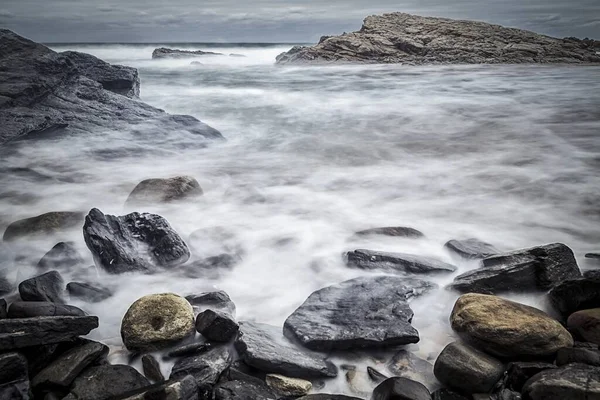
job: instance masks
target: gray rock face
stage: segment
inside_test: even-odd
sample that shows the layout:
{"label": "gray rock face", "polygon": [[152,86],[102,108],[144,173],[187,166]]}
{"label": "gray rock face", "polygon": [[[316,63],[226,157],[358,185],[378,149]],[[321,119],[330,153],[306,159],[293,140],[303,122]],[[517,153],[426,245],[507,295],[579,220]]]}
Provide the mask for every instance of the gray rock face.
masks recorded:
{"label": "gray rock face", "polygon": [[384,381],[375,388],[371,397],[371,400],[431,400],[431,395],[427,388],[421,384],[412,380],[400,377],[393,377]]}
{"label": "gray rock face", "polygon": [[22,281],[19,285],[19,292],[21,299],[25,301],[42,302],[52,302],[61,304],[65,303],[63,296],[64,296],[65,285],[62,276],[56,271],[51,271],[44,274]]}
{"label": "gray rock face", "polygon": [[153,59],[176,58],[191,58],[204,56],[225,55],[221,53],[207,52],[199,50],[193,51],[175,49],[163,48],[158,48],[153,51],[152,56]]}
{"label": "gray rock face", "polygon": [[108,272],[115,274],[134,271],[153,272],[159,268],[164,268],[176,266],[186,262],[190,256],[189,248],[164,218],[158,215],[145,213],[133,213],[123,216],[104,215],[100,210],[93,208],[86,217],[83,230],[85,242],[95,258],[96,262]]}
{"label": "gray rock face", "polygon": [[222,346],[216,347],[205,353],[199,354],[178,359],[174,365],[171,372],[170,379],[180,379],[188,375],[193,376],[199,386],[204,385],[212,386],[216,384],[221,375],[231,364],[233,360],[232,350],[228,347]]}
{"label": "gray rock face", "polygon": [[555,369],[549,369],[539,373],[527,381],[523,388],[523,392],[524,398],[531,400],[554,400],[577,399],[600,399],[600,368],[581,364],[571,364]]}
{"label": "gray rock face", "polygon": [[566,280],[551,289],[548,295],[550,302],[553,306],[565,319],[574,312],[587,309],[600,308],[600,278],[585,278],[581,279],[574,279]]}
{"label": "gray rock face", "polygon": [[[82,226],[84,215],[78,212],[50,212],[33,217],[16,221],[10,224],[6,229],[3,236],[3,241],[13,241],[27,236],[44,235],[52,235],[59,232]],[[2,106],[0,104],[0,122],[3,116]],[[2,144],[2,128],[0,125],[0,144]],[[2,95],[2,85],[0,81],[0,100]],[[1,36],[2,30],[0,30],[0,44],[1,42]]]}
{"label": "gray rock face", "polygon": [[573,38],[559,39],[537,34],[532,32],[474,21],[464,21],[441,18],[423,17],[402,13],[392,13],[367,17],[359,31],[326,38],[316,45],[308,47],[295,47],[291,50],[278,56],[277,64],[346,62],[357,63],[397,63],[414,65],[431,64],[486,64],[511,63],[600,63],[600,57],[590,43]]}
{"label": "gray rock face", "polygon": [[354,251],[348,252],[346,255],[347,264],[352,267],[369,270],[379,270],[400,273],[450,273],[455,271],[457,267],[432,258],[400,253],[395,253],[375,251],[359,249]]}
{"label": "gray rock face", "polygon": [[48,302],[24,301],[26,302],[13,302],[8,310],[8,318],[26,318],[42,316],[84,316],[86,315],[84,311],[74,306],[59,304]]}
{"label": "gray rock face", "polygon": [[53,269],[69,269],[75,267],[84,263],[83,258],[75,247],[74,242],[58,242],[51,250],[46,253],[38,263],[37,267],[44,270]]}
{"label": "gray rock face", "polygon": [[139,183],[130,194],[125,205],[164,203],[191,198],[195,198],[201,196],[203,192],[199,184],[195,178],[188,176],[177,176],[177,177],[162,179],[147,179]]}
{"label": "gray rock face", "polygon": [[333,364],[325,360],[323,355],[300,348],[284,338],[279,328],[269,325],[250,322],[240,322],[240,334],[235,343],[235,347],[246,364],[265,372],[281,374],[285,376],[302,378],[317,377],[337,377],[337,370]]}
{"label": "gray rock face", "polygon": [[358,278],[318,290],[309,296],[307,300],[284,322],[284,334],[299,341],[305,346],[314,350],[348,349],[352,348],[392,346],[419,342],[419,336],[417,330],[411,326],[413,312],[406,300],[436,287],[432,283],[416,279],[390,276]]}
{"label": "gray rock face", "polygon": [[24,357],[17,353],[0,354],[0,399],[15,400],[29,400],[30,398],[29,394],[30,384],[28,377],[28,372],[27,363]]}
{"label": "gray rock face", "polygon": [[471,259],[482,259],[500,253],[500,251],[490,244],[471,237],[470,239],[460,240],[451,240],[446,243],[445,247],[464,258]]}
{"label": "gray rock face", "polygon": [[112,400],[149,400],[153,399],[160,400],[198,400],[198,387],[195,380],[192,376],[187,376],[179,380],[174,380],[145,387],[111,399]]}
{"label": "gray rock face", "polygon": [[150,384],[148,380],[135,369],[126,365],[103,365],[89,368],[75,379],[71,392],[64,400],[106,400],[144,387]]}

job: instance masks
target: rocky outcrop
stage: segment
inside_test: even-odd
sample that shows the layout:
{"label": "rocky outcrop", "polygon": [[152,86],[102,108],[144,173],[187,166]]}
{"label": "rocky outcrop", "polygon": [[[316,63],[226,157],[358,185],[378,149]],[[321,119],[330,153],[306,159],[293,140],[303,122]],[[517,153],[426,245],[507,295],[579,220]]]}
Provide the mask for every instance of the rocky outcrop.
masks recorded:
{"label": "rocky outcrop", "polygon": [[47,316],[84,316],[86,315],[84,311],[74,306],[68,305],[58,304],[51,302],[24,301],[20,302],[14,302],[11,304],[7,314],[8,318],[25,318]]}
{"label": "rocky outcrop", "polygon": [[153,59],[157,59],[174,58],[178,59],[185,58],[190,58],[206,56],[214,56],[216,55],[221,56],[225,54],[212,52],[207,52],[199,50],[194,51],[174,49],[162,48],[158,48],[153,51],[152,56]]}
{"label": "rocky outcrop", "polygon": [[308,47],[297,46],[277,57],[277,64],[320,63],[397,63],[413,65],[434,64],[487,64],[510,63],[600,63],[600,56],[589,42],[572,38],[560,39],[542,35],[527,31],[474,21],[465,21],[442,18],[424,17],[402,13],[392,13],[367,17],[359,31],[326,38],[316,45]]}
{"label": "rocky outcrop", "polygon": [[22,281],[19,285],[19,292],[21,299],[25,301],[44,302],[65,303],[64,298],[64,292],[65,286],[62,276],[56,271],[51,271],[44,274]]}

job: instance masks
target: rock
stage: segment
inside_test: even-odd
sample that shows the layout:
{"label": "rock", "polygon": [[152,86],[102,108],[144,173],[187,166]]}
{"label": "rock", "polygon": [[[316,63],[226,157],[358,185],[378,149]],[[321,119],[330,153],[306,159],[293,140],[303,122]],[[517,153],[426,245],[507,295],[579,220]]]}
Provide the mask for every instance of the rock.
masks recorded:
{"label": "rock", "polygon": [[112,296],[112,292],[108,289],[99,285],[95,285],[87,283],[81,282],[69,282],[66,287],[71,299],[75,298],[91,303],[95,303],[100,302]]}
{"label": "rock", "polygon": [[194,231],[190,236],[188,242],[193,251],[194,255],[201,259],[212,257],[218,258],[225,254],[240,257],[244,254],[244,250],[241,245],[234,231],[228,228],[222,227],[210,227]]}
{"label": "rock", "polygon": [[431,396],[426,387],[419,383],[402,377],[394,377],[386,380],[377,386],[373,392],[370,400],[431,400]]}
{"label": "rock", "polygon": [[78,336],[87,334],[92,330],[98,327],[98,318],[94,316],[57,316],[53,317],[40,317],[17,319],[8,319],[0,320],[0,351],[4,351],[46,344],[57,343],[70,340]]}
{"label": "rock", "polygon": [[397,237],[414,238],[421,238],[425,236],[423,233],[415,229],[408,227],[382,227],[378,228],[373,228],[359,231],[354,234],[357,236],[366,236],[377,235]]}
{"label": "rock", "polygon": [[220,254],[220,255],[208,257],[207,258],[195,261],[184,266],[186,268],[185,275],[189,277],[197,279],[197,278],[216,279],[221,276],[221,272],[231,270],[242,259],[236,255],[224,254]]}
{"label": "rock", "polygon": [[352,267],[369,270],[377,269],[389,272],[404,273],[423,273],[427,274],[436,273],[448,273],[456,271],[456,267],[433,258],[424,257],[407,254],[383,252],[360,249],[346,253],[347,265]]}
{"label": "rock", "polygon": [[367,373],[371,381],[376,383],[380,383],[385,380],[389,378],[388,377],[371,367],[367,367]]}
{"label": "rock", "polygon": [[567,330],[557,321],[551,318],[541,310],[494,296],[478,294],[467,294],[460,297],[455,304],[450,319],[452,328],[463,338],[490,354],[505,358],[534,356],[539,357],[551,356],[557,352],[561,347],[573,347],[573,339]]}
{"label": "rock", "polygon": [[180,380],[174,380],[166,382],[162,382],[133,391],[112,399],[117,400],[198,400],[198,387],[194,378],[190,376],[186,376]]}
{"label": "rock", "polygon": [[[369,397],[373,390],[377,385],[377,383],[373,382],[368,372],[361,368],[359,369],[355,366],[351,366],[345,373],[345,378],[349,389],[351,393],[363,397]],[[346,369],[345,367],[350,367],[345,365],[341,368]]]}
{"label": "rock", "polygon": [[191,335],[194,330],[194,317],[192,307],[184,298],[172,293],[146,295],[132,304],[123,318],[121,325],[121,335],[125,346],[131,351],[149,351],[161,349],[171,346]]}
{"label": "rock", "polygon": [[8,317],[7,308],[7,304],[5,299],[0,299],[0,319],[4,319]]}
{"label": "rock", "polygon": [[41,302],[28,301],[24,302],[16,302],[12,303],[8,311],[8,318],[25,318],[47,316],[84,316],[86,315],[84,311],[74,306],[53,303],[51,302]]}
{"label": "rock", "polygon": [[500,379],[505,371],[504,366],[502,362],[472,347],[462,343],[454,342],[445,347],[440,354],[437,359],[434,366],[434,374],[442,384],[456,390],[470,394],[474,393],[489,392]]}
{"label": "rock", "polygon": [[[16,221],[10,224],[6,229],[3,236],[3,241],[12,241],[29,236],[41,235],[48,236],[63,232],[81,226],[83,222],[83,214],[78,212],[50,212],[38,216]],[[3,141],[3,137],[7,134],[0,127],[0,146]],[[2,121],[4,110],[0,108],[0,121]],[[0,45],[2,42],[2,38],[4,30],[0,30]],[[2,88],[0,85],[0,96],[2,96]]]}
{"label": "rock", "polygon": [[584,255],[586,256],[584,257],[588,258],[595,259],[600,259],[600,253],[588,253]]}
{"label": "rock", "polygon": [[180,379],[188,375],[193,376],[199,386],[206,385],[211,386],[216,384],[219,378],[227,368],[231,365],[233,358],[232,351],[226,345],[214,348],[207,352],[178,359],[173,366],[170,377],[170,379]]}
{"label": "rock", "polygon": [[533,376],[543,371],[556,368],[554,364],[539,362],[513,362],[508,364],[505,381],[504,385],[509,389],[521,392],[524,384]]}
{"label": "rock", "polygon": [[242,58],[246,58],[246,56],[242,54],[230,53],[229,56],[232,57]]}
{"label": "rock", "polygon": [[314,350],[324,350],[369,347],[385,347],[419,342],[419,336],[417,330],[411,326],[413,313],[407,302],[409,298],[434,288],[434,284],[417,279],[387,276],[358,278],[318,290],[309,296],[307,300],[284,322],[284,334],[299,341],[305,346]]}
{"label": "rock", "polygon": [[205,52],[200,50],[192,51],[164,48],[158,48],[153,51],[152,56],[153,59],[176,58],[190,58],[204,56],[225,55],[221,53],[209,52]]}
{"label": "rock", "polygon": [[[0,295],[5,295],[11,293],[13,290],[13,284],[5,277],[1,275],[0,276]],[[0,274],[2,273],[1,271]]]}
{"label": "rock", "polygon": [[464,396],[451,390],[447,389],[443,388],[445,389],[439,389],[432,393],[432,400],[471,400],[471,399]]}
{"label": "rock", "polygon": [[596,366],[600,366],[600,353],[598,350],[594,350],[582,348],[563,348],[558,350],[555,362],[557,366],[561,366],[574,363],[578,363]]}
{"label": "rock", "polygon": [[82,371],[99,359],[108,355],[109,347],[97,342],[90,342],[74,348],[61,355],[35,376],[31,382],[32,387],[37,390],[44,389],[50,389],[58,387],[67,389]]}
{"label": "rock", "polygon": [[65,302],[63,297],[65,285],[61,275],[56,271],[51,271],[19,283],[19,291],[21,299],[24,301],[45,302],[52,302],[62,304]]}
{"label": "rock", "polygon": [[575,341],[573,347],[576,348],[581,348],[593,350],[599,350],[599,346],[597,344],[588,342],[583,342]]}
{"label": "rock", "polygon": [[433,365],[427,361],[420,358],[406,350],[399,350],[392,358],[387,365],[388,370],[396,376],[407,378],[418,382],[428,387],[433,387],[436,381],[436,379],[433,373]]}
{"label": "rock", "polygon": [[210,341],[223,342],[227,342],[235,338],[238,332],[239,328],[238,324],[234,321],[232,317],[224,313],[208,309],[198,314],[195,325],[197,331]]}
{"label": "rock", "polygon": [[[112,92],[129,93],[136,91],[135,73],[133,69],[108,65],[90,55],[78,55],[73,53],[59,54],[42,45],[26,39],[4,28],[0,33],[0,46],[3,50],[3,56],[0,62],[0,98],[5,99],[0,107],[0,144],[18,138],[27,138],[31,139],[45,135],[96,133],[99,129],[105,131],[122,131],[129,126],[144,124],[153,128],[147,133],[153,137],[179,134],[196,135],[199,146],[205,145],[207,139],[223,139],[219,132],[191,116],[172,115],[137,100]],[[5,235],[5,240],[35,232],[53,232],[60,226],[73,227],[82,223],[81,219],[71,221],[63,215],[56,219],[52,217],[43,221],[29,221],[27,225],[9,227]],[[128,82],[121,86],[120,78]]]}
{"label": "rock", "polygon": [[46,253],[38,263],[37,267],[44,270],[66,269],[67,270],[78,266],[84,263],[83,257],[80,254],[76,248],[74,242],[58,242],[51,250]]}
{"label": "rock", "polygon": [[234,380],[232,381],[225,382],[216,386],[213,394],[215,400],[277,400],[279,397],[272,392],[264,383],[253,381],[251,382]]}
{"label": "rock", "polygon": [[207,292],[194,295],[190,295],[186,296],[186,300],[193,306],[195,312],[199,313],[207,309],[211,309],[221,311],[233,316],[235,313],[236,309],[235,305],[226,292],[222,291],[217,291],[213,292]]}
{"label": "rock", "polygon": [[126,206],[160,203],[166,203],[186,199],[195,198],[202,196],[203,192],[197,180],[189,176],[178,176],[173,178],[161,179],[147,179],[139,183],[133,190],[126,201]]}
{"label": "rock", "polygon": [[6,353],[4,354],[0,354],[0,399],[13,400],[29,400],[30,398],[29,392],[30,384],[28,377],[28,372],[27,363],[24,357],[17,353]]}
{"label": "rock", "polygon": [[168,357],[173,357],[171,358],[205,353],[214,348],[213,344],[200,342],[201,343],[194,343],[180,346],[175,348],[167,353]]}
{"label": "rock", "polygon": [[104,268],[107,272],[115,274],[134,271],[152,272],[160,268],[169,268],[185,263],[190,257],[189,249],[180,237],[163,217],[153,214],[136,212],[123,216],[118,217],[104,214],[94,207],[86,217],[84,228],[84,238],[97,263]]}
{"label": "rock", "polygon": [[570,315],[567,321],[568,328],[575,332],[585,340],[600,346],[600,308],[593,308],[595,309],[581,310]]}
{"label": "rock", "polygon": [[164,381],[164,377],[161,371],[160,366],[156,358],[151,355],[147,354],[142,356],[142,362],[143,372],[146,377],[151,380],[156,382],[160,382]]}
{"label": "rock", "polygon": [[291,378],[282,375],[274,374],[266,374],[266,384],[275,392],[280,395],[294,397],[307,395],[312,388],[312,383],[303,379]]}
{"label": "rock", "polygon": [[600,308],[600,279],[589,278],[566,280],[551,289],[548,295],[549,300],[552,305],[565,319],[569,316],[577,311],[589,309]]}
{"label": "rock", "polygon": [[600,279],[600,270],[588,270],[583,272],[583,278],[592,279]]}
{"label": "rock", "polygon": [[[499,393],[494,396],[490,397],[494,400],[521,400],[522,398],[520,393],[508,390],[509,389],[502,389]],[[485,400],[489,398],[484,396]]]}
{"label": "rock", "polygon": [[470,239],[460,240],[451,240],[446,243],[445,247],[464,258],[471,259],[481,259],[498,254],[500,251],[490,244],[471,237]]}
{"label": "rock", "polygon": [[125,365],[102,365],[89,368],[76,378],[73,384],[70,394],[62,400],[77,400],[81,399],[90,400],[106,400],[147,386],[150,384],[147,379],[132,367]]}
{"label": "rock", "polygon": [[537,374],[527,381],[523,388],[522,394],[525,399],[534,400],[596,399],[600,398],[600,368],[581,364],[570,364],[560,368],[554,369],[548,369]]}
{"label": "rock", "polygon": [[329,38],[316,45],[307,47],[297,47],[277,57],[277,64],[337,63],[396,63],[414,65],[438,64],[563,63],[575,64],[600,62],[600,56],[586,43],[580,40],[560,39],[512,28],[507,28],[482,22],[425,17],[396,12],[392,13],[367,17],[359,31]]}
{"label": "rock", "polygon": [[240,334],[235,342],[235,346],[241,357],[246,364],[265,372],[280,374],[285,376],[303,378],[333,377],[337,376],[337,369],[333,364],[325,360],[323,355],[302,349],[285,339],[282,335],[280,329],[269,325],[250,322],[240,322]]}
{"label": "rock", "polygon": [[298,400],[362,400],[362,399],[355,397],[348,396],[335,394],[309,394],[311,395],[304,396],[297,399]]}

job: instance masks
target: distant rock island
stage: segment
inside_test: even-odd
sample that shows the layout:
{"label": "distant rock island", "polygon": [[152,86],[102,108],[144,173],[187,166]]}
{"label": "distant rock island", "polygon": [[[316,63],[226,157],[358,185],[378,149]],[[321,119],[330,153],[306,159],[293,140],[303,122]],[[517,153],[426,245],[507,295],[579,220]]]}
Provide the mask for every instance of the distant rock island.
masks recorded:
{"label": "distant rock island", "polygon": [[297,46],[277,57],[277,64],[336,63],[396,63],[412,65],[441,64],[482,64],[561,63],[579,64],[586,63],[600,63],[600,42],[588,39],[567,38],[561,39],[538,34],[529,31],[474,21],[455,20],[444,18],[423,17],[404,13],[391,13],[367,17],[359,31],[330,37],[324,36],[316,46]]}
{"label": "distant rock island", "polygon": [[167,48],[161,47],[163,48],[158,48],[153,51],[152,56],[153,59],[176,58],[190,58],[204,56],[213,56],[217,55],[221,56],[225,55],[223,53],[207,52],[199,50],[193,51],[174,49]]}

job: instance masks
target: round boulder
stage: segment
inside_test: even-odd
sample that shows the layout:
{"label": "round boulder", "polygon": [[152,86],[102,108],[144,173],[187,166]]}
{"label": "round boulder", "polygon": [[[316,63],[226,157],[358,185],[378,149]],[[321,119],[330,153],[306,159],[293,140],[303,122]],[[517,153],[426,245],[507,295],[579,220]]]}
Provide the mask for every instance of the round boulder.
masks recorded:
{"label": "round boulder", "polygon": [[594,309],[590,309],[578,311],[570,315],[567,321],[567,326],[570,328],[587,341],[593,343],[600,345],[600,308],[596,308]]}
{"label": "round boulder", "polygon": [[173,178],[161,179],[148,179],[139,183],[133,190],[126,201],[126,205],[161,203],[165,203],[180,200],[187,198],[201,196],[203,192],[197,180],[189,176],[178,176]]}
{"label": "round boulder", "polygon": [[455,304],[450,317],[452,328],[467,341],[490,354],[505,358],[511,358],[527,356],[543,357],[555,354],[560,348],[573,346],[573,339],[569,332],[557,321],[553,319],[541,310],[495,296],[471,293],[461,296]]}
{"label": "round boulder", "polygon": [[194,316],[192,307],[184,298],[172,293],[146,295],[132,304],[123,318],[121,326],[121,335],[126,348],[132,351],[145,351],[161,349],[176,343],[185,338],[194,332]]}

